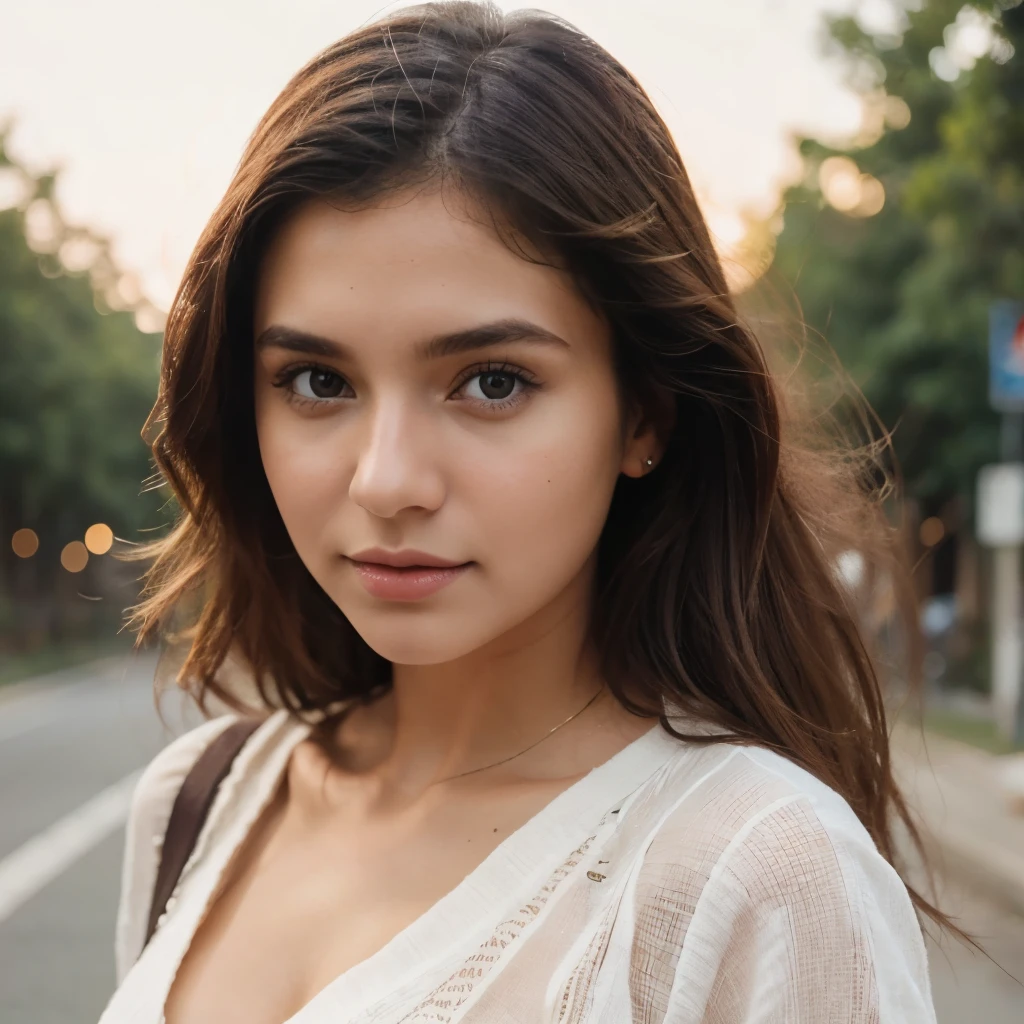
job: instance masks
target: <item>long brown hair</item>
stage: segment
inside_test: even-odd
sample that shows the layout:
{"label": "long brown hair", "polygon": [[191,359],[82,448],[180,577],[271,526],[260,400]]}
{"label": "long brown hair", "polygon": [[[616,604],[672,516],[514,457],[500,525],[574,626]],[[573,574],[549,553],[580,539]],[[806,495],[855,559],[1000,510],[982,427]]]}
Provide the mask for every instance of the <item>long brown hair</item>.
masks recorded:
{"label": "long brown hair", "polygon": [[[893,543],[861,460],[805,436],[752,330],[741,321],[678,152],[665,125],[636,79],[594,41],[557,17],[531,10],[505,14],[490,3],[432,3],[405,9],[356,31],[312,59],[287,85],[256,127],[231,185],[197,244],[168,317],[159,397],[148,426],[157,463],[182,508],[176,528],[145,552],[155,556],[134,622],[145,639],[187,608],[197,610],[181,681],[199,697],[235,698],[217,674],[230,652],[248,665],[264,703],[300,713],[387,688],[391,665],[372,651],[310,576],[290,543],[264,475],[256,442],[253,408],[252,312],[257,264],[275,227],[310,195],[368,204],[388,190],[440,179],[467,191],[543,252],[554,254],[612,326],[618,372],[626,390],[640,402],[674,402],[674,424],[659,468],[640,480],[620,478],[599,547],[593,630],[609,684],[624,707],[662,719],[666,699],[727,729],[725,735],[684,737],[694,742],[741,742],[771,747],[807,769],[847,799],[887,860],[894,861],[893,812],[921,843],[892,773],[883,694],[849,589],[837,574],[836,558],[850,549],[875,562],[890,557]],[[944,915],[911,888],[918,909],[962,936]]]}

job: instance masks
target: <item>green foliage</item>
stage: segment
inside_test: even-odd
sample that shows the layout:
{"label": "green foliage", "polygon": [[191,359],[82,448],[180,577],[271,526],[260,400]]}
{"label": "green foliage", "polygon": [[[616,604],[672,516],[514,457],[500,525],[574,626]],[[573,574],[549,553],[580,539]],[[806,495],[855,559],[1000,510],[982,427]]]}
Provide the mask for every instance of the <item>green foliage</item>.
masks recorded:
{"label": "green foliage", "polygon": [[[831,22],[830,38],[868,101],[878,105],[888,96],[904,100],[912,116],[904,128],[889,128],[869,145],[838,150],[810,138],[799,143],[808,175],[784,195],[784,227],[778,238],[773,271],[794,287],[807,325],[824,335],[893,435],[908,492],[927,501],[972,494],[978,466],[998,458],[998,420],[987,399],[987,315],[991,299],[1024,296],[1024,6],[990,0],[923,0],[920,11],[908,11],[902,41],[872,38],[850,17]],[[885,186],[885,206],[868,217],[843,214],[826,202],[819,181],[820,164],[834,156],[847,157]],[[931,68],[933,50],[948,47],[958,15],[971,10],[992,16],[999,50],[947,81]]]}
{"label": "green foliage", "polygon": [[[142,493],[143,481],[152,473],[149,453],[139,434],[155,395],[160,354],[160,337],[138,330],[131,310],[109,311],[96,282],[118,283],[105,241],[63,223],[53,196],[53,176],[32,177],[6,155],[0,130],[0,170],[24,183],[26,194],[17,206],[0,211],[0,444],[0,633],[0,649],[19,645],[10,638],[33,622],[35,633],[51,635],[63,616],[53,614],[53,605],[76,597],[76,589],[99,590],[94,569],[74,580],[60,567],[59,554],[65,543],[81,539],[91,523],[106,522],[118,536],[138,540],[138,530],[160,524],[159,496]],[[95,255],[73,275],[63,268],[55,251],[36,252],[25,239],[31,213],[45,214],[53,228],[53,244],[42,249],[56,249],[62,238],[86,239]],[[23,526],[34,530],[41,540],[38,554],[23,562],[11,552],[11,534]],[[84,620],[80,610],[71,619]]]}
{"label": "green foliage", "polygon": [[0,211],[0,336],[3,346],[4,373],[0,378],[0,492],[6,527],[30,526],[42,536],[55,532],[66,541],[79,537],[90,523],[104,520],[126,532],[138,529],[153,512],[138,497],[142,479],[149,474],[148,455],[138,433],[154,397],[159,355],[158,341],[138,331],[128,311],[101,316],[94,308],[92,289],[87,278],[45,277],[39,270],[39,258],[25,245],[19,210]]}

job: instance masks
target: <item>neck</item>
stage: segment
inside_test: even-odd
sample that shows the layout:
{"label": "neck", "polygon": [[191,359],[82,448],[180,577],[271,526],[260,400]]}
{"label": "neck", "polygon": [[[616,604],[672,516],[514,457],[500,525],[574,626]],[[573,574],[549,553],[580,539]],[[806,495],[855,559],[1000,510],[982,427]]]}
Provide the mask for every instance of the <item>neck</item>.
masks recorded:
{"label": "neck", "polygon": [[[417,790],[432,783],[513,756],[541,738],[575,712],[579,711],[604,686],[586,630],[590,612],[590,579],[586,575],[542,611],[494,641],[454,661],[432,665],[393,665],[393,690],[377,707],[366,710],[375,717],[372,730],[378,740],[357,759],[360,767],[405,790]],[[601,698],[565,728],[581,727],[587,732],[609,715],[625,714],[615,702]],[[554,734],[551,744],[540,744],[530,752],[530,764],[539,770],[559,747]]]}

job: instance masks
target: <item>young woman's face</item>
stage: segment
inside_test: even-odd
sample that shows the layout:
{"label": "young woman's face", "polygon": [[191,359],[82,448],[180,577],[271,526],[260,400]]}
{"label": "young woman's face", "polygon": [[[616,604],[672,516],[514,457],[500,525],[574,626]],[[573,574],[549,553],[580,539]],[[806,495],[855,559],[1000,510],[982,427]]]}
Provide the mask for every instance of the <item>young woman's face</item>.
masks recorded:
{"label": "young woman's face", "polygon": [[255,411],[263,466],[286,528],[307,569],[371,647],[393,663],[430,664],[453,659],[504,638],[545,631],[572,606],[589,602],[595,549],[619,474],[640,475],[655,443],[636,418],[626,414],[613,369],[610,331],[560,270],[529,263],[509,250],[465,200],[435,191],[404,194],[372,209],[345,213],[314,199],[299,209],[278,233],[261,266],[255,313]]}

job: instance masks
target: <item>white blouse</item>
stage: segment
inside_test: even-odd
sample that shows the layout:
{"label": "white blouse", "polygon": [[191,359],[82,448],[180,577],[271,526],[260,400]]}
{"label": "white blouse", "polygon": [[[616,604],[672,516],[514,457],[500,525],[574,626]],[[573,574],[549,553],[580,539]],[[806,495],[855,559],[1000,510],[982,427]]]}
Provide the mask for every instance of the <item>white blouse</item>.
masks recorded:
{"label": "white blouse", "polygon": [[[812,775],[769,749],[722,743],[706,746],[676,740],[656,726],[563,792],[505,840],[452,890],[373,955],[338,976],[284,1024],[556,1024],[935,1024],[923,935],[905,887],[844,799]],[[138,783],[129,817],[116,942],[118,985],[99,1024],[160,1024],[171,983],[230,858],[278,787],[291,752],[312,727],[278,710],[251,736],[222,785],[160,928],[140,955],[163,834],[178,785],[204,748],[234,717],[215,718],[174,741],[152,761]],[[675,718],[677,728],[698,733],[702,723]]]}

